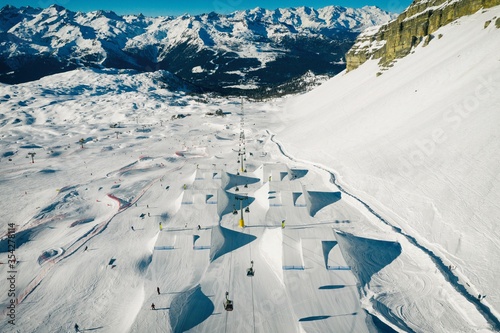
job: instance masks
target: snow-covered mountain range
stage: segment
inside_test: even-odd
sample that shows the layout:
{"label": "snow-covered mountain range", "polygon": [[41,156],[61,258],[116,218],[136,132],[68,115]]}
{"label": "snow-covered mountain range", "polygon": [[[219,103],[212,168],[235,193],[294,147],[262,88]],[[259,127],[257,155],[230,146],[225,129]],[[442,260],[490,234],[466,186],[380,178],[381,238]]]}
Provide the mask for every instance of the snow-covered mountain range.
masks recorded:
{"label": "snow-covered mountain range", "polygon": [[353,44],[356,37],[365,28],[385,23],[396,16],[375,7],[365,7],[358,9],[331,6],[319,9],[304,7],[270,10],[258,8],[221,15],[214,12],[195,16],[185,15],[177,17],[146,17],[142,15],[120,16],[111,11],[73,12],[57,5],[53,5],[45,9],[6,6],[0,10],[0,82],[15,83],[30,81],[51,74],[84,66],[135,69],[141,71],[168,70],[185,80],[210,90],[218,90],[244,82],[248,88],[281,84],[310,71],[316,74],[334,74],[345,68],[344,55]]}

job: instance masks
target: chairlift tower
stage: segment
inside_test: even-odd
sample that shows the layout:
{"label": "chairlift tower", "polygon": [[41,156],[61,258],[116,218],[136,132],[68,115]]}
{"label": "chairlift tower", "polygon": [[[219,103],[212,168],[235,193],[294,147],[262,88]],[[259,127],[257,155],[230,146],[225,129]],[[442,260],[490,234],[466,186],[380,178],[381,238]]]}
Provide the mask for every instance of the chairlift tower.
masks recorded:
{"label": "chairlift tower", "polygon": [[244,154],[242,153],[239,154],[240,156],[241,172],[244,172],[245,171],[244,166],[244,156],[243,158]]}
{"label": "chairlift tower", "polygon": [[34,152],[29,152],[28,155],[30,155],[32,160],[32,163],[34,163],[34,156],[37,154]]}

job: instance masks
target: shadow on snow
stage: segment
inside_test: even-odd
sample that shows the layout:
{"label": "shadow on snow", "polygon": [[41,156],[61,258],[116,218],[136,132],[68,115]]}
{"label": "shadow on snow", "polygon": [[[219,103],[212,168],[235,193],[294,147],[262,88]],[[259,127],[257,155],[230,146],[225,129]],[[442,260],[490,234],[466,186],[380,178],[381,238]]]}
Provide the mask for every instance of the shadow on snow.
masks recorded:
{"label": "shadow on snow", "polygon": [[212,246],[210,254],[210,259],[212,262],[223,255],[235,250],[248,244],[253,241],[258,237],[238,232],[222,227],[214,227],[212,230]]}
{"label": "shadow on snow", "polygon": [[352,271],[356,274],[359,282],[362,287],[370,283],[372,276],[388,265],[400,255],[402,251],[401,245],[397,242],[370,239],[359,237],[343,232],[337,232],[337,240],[348,265],[352,267]]}
{"label": "shadow on snow", "polygon": [[187,331],[197,326],[209,317],[213,312],[215,308],[213,303],[202,291],[200,285],[198,285],[193,288],[176,295],[171,302],[169,316],[173,333],[178,333]]}

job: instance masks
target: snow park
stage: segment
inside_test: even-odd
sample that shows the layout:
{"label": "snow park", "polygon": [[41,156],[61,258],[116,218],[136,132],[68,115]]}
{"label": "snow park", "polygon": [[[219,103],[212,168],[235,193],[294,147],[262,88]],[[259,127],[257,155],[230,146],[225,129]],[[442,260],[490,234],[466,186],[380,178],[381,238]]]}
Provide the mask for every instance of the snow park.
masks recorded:
{"label": "snow park", "polygon": [[[214,14],[168,18],[112,15],[108,12],[73,13],[57,5],[43,9],[4,7],[0,12],[0,79],[0,217],[0,333],[236,332],[240,333],[413,332],[500,332],[500,76],[500,2],[493,0],[416,0],[398,16],[368,8],[361,12],[333,7],[320,11],[305,7],[280,12],[258,8],[215,18]],[[272,89],[257,89],[271,82],[270,72],[260,72],[280,57],[297,58],[262,37],[278,40],[291,25],[324,31],[327,14],[348,25],[354,37],[341,59],[327,60],[342,67],[337,73],[309,71],[289,85],[276,81]],[[216,48],[227,49],[206,63],[191,64],[185,77],[181,70],[126,68],[124,62],[142,64],[131,50],[121,63],[106,63],[109,47],[138,47],[149,57],[154,39],[182,42],[186,53],[198,41],[182,33],[186,19],[212,53],[196,45],[205,62]],[[82,62],[30,80],[12,68],[27,54],[52,72],[65,58]],[[230,92],[208,90],[211,74],[230,85]],[[138,35],[113,39],[105,36],[121,32]],[[101,62],[101,66],[86,65],[84,61]]]}

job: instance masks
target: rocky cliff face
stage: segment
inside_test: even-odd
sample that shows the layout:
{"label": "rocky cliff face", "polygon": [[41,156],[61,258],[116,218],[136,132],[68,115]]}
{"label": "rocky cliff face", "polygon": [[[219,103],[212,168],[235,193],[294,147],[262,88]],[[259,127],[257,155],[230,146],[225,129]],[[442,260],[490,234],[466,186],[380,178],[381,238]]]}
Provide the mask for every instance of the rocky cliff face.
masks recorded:
{"label": "rocky cliff face", "polygon": [[472,14],[481,9],[500,5],[500,0],[415,0],[410,6],[394,20],[384,25],[369,29],[359,35],[357,41],[346,55],[347,71],[353,70],[372,57],[375,59],[380,59],[380,65],[385,66],[389,65],[393,60],[406,56],[414,46],[418,45],[423,39],[426,44],[431,40],[435,31],[441,27],[463,16]]}

